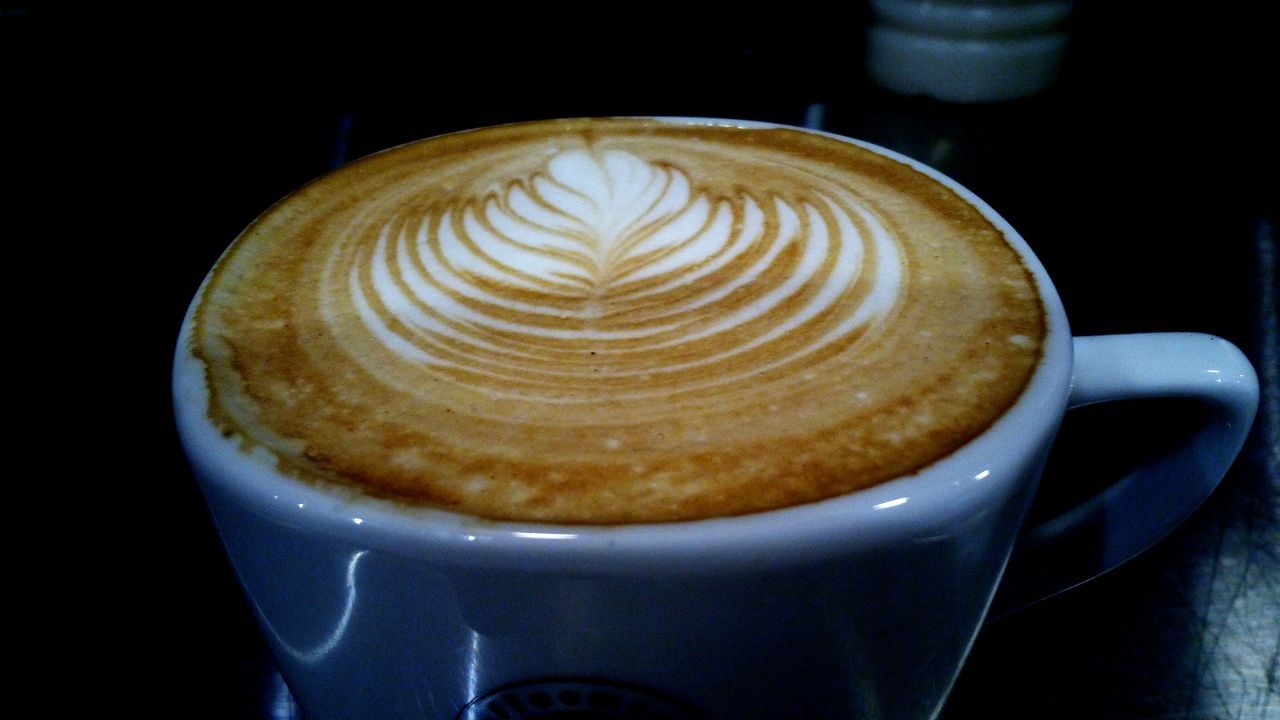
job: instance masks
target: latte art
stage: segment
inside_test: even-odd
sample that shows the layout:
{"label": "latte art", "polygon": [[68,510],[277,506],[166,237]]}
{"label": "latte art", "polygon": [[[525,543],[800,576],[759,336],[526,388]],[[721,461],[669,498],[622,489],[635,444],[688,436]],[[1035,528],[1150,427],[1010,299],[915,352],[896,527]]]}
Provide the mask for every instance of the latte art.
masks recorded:
{"label": "latte art", "polygon": [[[810,198],[757,197],[740,188],[727,197],[700,191],[679,166],[646,161],[617,149],[598,155],[574,149],[552,157],[544,170],[480,197],[459,197],[424,210],[412,206],[368,234],[377,238],[335,270],[350,277],[350,300],[371,337],[409,363],[491,395],[560,404],[596,402],[606,392],[609,400],[669,397],[680,392],[703,391],[814,356],[887,314],[897,295],[901,270],[899,255],[886,227],[852,195],[836,186],[816,188]],[[330,321],[340,326],[345,314],[334,311]]]}
{"label": "latte art", "polygon": [[266,451],[282,471],[306,482],[492,518],[580,523],[675,521],[759,511],[829,498],[909,473],[937,460],[982,432],[1016,400],[1039,359],[1045,323],[1034,281],[998,230],[952,190],[907,166],[846,141],[790,129],[749,129],[642,120],[574,120],[522,124],[467,132],[410,144],[356,162],[293,193],[248,228],[218,264],[197,301],[191,351],[206,366],[210,419],[248,452]]}

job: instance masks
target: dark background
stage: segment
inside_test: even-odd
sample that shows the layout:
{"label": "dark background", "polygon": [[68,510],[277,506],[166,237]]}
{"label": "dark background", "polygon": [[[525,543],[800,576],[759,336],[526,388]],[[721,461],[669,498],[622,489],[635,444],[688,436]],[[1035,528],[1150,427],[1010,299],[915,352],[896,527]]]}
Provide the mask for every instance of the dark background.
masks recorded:
{"label": "dark background", "polygon": [[[1077,334],[1188,330],[1216,333],[1242,346],[1264,378],[1264,404],[1247,449],[1214,496],[1190,521],[1146,554],[1093,582],[984,627],[943,717],[1280,719],[1280,481],[1277,474],[1275,266],[1277,209],[1276,32],[1262,14],[1237,8],[1190,15],[1167,4],[1145,11],[1128,3],[1082,2],[1074,17],[1063,75],[1051,91],[1024,101],[966,106],[896,96],[871,85],[862,66],[865,8],[834,20],[797,5],[786,18],[752,16],[746,8],[694,20],[688,8],[604,9],[496,20],[497,7],[464,14],[338,12],[304,19],[197,7],[180,15],[54,13],[24,5],[0,7],[0,58],[10,74],[6,118],[11,175],[9,238],[34,240],[10,251],[13,308],[40,308],[32,322],[15,312],[13,358],[49,392],[29,402],[25,381],[13,388],[25,421],[11,443],[39,450],[38,469],[12,479],[7,534],[10,657],[21,660],[12,686],[48,711],[83,706],[141,717],[293,718],[176,443],[168,397],[169,362],[181,316],[205,272],[242,227],[286,192],[342,162],[388,146],[450,130],[539,117],[621,114],[733,117],[801,124],[808,106],[823,103],[827,129],[884,145],[933,165],[974,190],[1021,231],[1054,277]],[[1091,411],[1070,416],[1036,514],[1064,508],[1186,424],[1179,412],[1160,405]],[[26,282],[46,275],[64,279],[42,293]]]}

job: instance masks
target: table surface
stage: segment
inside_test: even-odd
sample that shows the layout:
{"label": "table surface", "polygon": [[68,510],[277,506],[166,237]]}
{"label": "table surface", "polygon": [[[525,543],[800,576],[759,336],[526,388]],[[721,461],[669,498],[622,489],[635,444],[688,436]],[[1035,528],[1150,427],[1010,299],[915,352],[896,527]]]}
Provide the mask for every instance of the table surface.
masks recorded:
{"label": "table surface", "polygon": [[[501,102],[468,88],[434,101],[414,87],[366,86],[355,73],[326,76],[273,55],[272,74],[237,64],[226,76],[196,74],[176,90],[157,75],[129,92],[147,108],[128,138],[163,205],[147,211],[161,230],[143,235],[139,250],[161,256],[161,284],[145,283],[147,328],[131,351],[141,389],[133,398],[153,420],[136,461],[142,470],[126,529],[93,524],[94,570],[62,570],[47,551],[21,561],[9,586],[37,626],[44,613],[70,614],[83,598],[94,598],[110,619],[104,637],[79,651],[132,695],[141,715],[271,719],[298,717],[223,556],[173,432],[167,397],[167,366],[180,317],[203,274],[241,227],[288,190],[350,158],[437,132],[516,119],[587,114],[657,114],[738,117],[801,124],[820,107],[826,129],[889,147],[936,167],[975,191],[1023,233],[1058,285],[1076,334],[1193,330],[1218,334],[1238,344],[1259,368],[1264,388],[1263,407],[1245,450],[1216,493],[1191,519],[1152,549],[1102,578],[984,626],[941,718],[988,717],[1279,720],[1280,705],[1280,497],[1276,347],[1276,143],[1260,97],[1276,66],[1240,78],[1243,91],[1216,82],[1228,62],[1175,54],[1182,42],[1155,39],[1136,56],[1127,38],[1148,28],[1135,16],[1110,17],[1104,7],[1086,3],[1075,22],[1064,75],[1047,94],[1017,102],[964,106],[900,97],[872,86],[858,68],[859,42],[813,50],[804,63],[792,57],[799,43],[723,42],[713,47],[743,72],[726,93],[702,92],[694,82],[671,94],[656,88],[653,74],[635,73],[604,94],[550,92],[532,99],[511,76]],[[1121,465],[1174,424],[1160,408],[1126,407],[1068,418],[1038,512],[1049,512],[1079,496],[1083,465]],[[29,639],[19,627],[18,647],[39,666],[66,657],[65,647]],[[797,77],[810,61],[847,67],[847,76]],[[146,663],[111,661],[118,650],[145,651]],[[44,690],[46,708],[70,701],[56,690]],[[762,79],[786,90],[749,93]],[[1198,29],[1194,20],[1182,20],[1179,38]],[[269,96],[254,81],[286,89]],[[691,58],[708,62],[710,49]]]}

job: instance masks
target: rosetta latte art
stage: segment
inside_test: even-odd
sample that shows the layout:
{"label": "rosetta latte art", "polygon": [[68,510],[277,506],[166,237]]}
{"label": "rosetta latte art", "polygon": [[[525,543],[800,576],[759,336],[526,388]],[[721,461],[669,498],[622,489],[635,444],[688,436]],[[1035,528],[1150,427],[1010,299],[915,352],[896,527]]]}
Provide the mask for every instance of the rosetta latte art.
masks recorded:
{"label": "rosetta latte art", "polygon": [[627,152],[572,150],[554,156],[544,170],[482,197],[453,199],[417,213],[409,207],[384,224],[347,270],[351,299],[370,335],[400,357],[497,395],[556,403],[592,402],[591,387],[608,387],[611,397],[663,395],[721,385],[810,356],[858,331],[891,309],[900,286],[901,260],[888,229],[850,194],[835,187],[817,188],[804,199],[742,191],[723,198],[699,190],[679,165],[646,161]]}
{"label": "rosetta latte art", "polygon": [[247,451],[265,450],[283,473],[328,487],[492,519],[604,524],[677,521],[757,512],[833,497],[919,470],[973,439],[1015,403],[1038,361],[1046,327],[1034,280],[999,230],[963,197],[907,164],[842,139],[790,129],[633,119],[583,119],[518,124],[458,133],[402,146],[359,160],[296,191],[248,227],[209,276],[194,318],[192,352],[206,367],[210,421]]}

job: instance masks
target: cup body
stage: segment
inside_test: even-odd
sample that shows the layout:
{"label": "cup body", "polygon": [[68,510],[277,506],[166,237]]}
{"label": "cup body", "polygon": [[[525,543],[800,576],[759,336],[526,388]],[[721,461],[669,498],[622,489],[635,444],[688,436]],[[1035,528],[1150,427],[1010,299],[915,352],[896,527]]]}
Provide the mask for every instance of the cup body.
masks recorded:
{"label": "cup body", "polygon": [[498,522],[345,494],[298,482],[278,472],[269,458],[243,452],[208,420],[203,368],[188,350],[191,316],[184,327],[175,361],[174,388],[178,430],[228,553],[290,687],[310,718],[453,718],[588,717],[807,718],[930,718],[937,714],[991,602],[1067,404],[1071,373],[1071,338],[1059,299],[1039,262],[1012,228],[978,198],[936,172],[884,149],[872,148],[937,178],[967,199],[1004,232],[1038,282],[1048,324],[1043,358],[1017,403],[980,436],[917,474],[829,500],[745,516],[649,525],[589,526]]}

